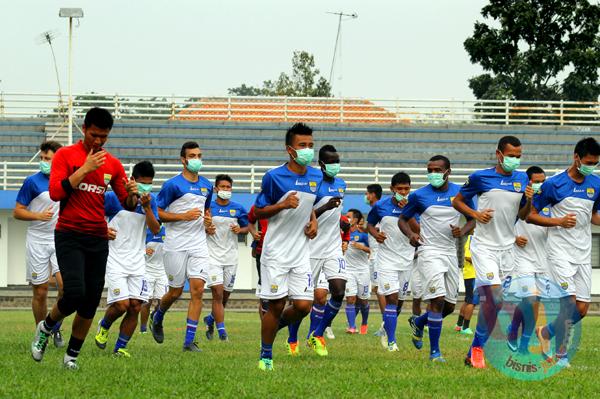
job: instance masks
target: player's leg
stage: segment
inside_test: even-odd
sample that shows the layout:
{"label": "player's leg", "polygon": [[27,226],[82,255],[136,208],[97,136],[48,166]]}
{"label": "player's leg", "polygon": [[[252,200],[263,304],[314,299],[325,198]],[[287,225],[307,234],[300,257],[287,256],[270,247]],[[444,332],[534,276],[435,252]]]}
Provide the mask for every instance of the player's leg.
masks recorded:
{"label": "player's leg", "polygon": [[286,322],[282,323],[281,317],[284,309],[289,289],[288,282],[290,268],[279,267],[269,264],[261,263],[260,271],[261,279],[261,303],[268,302],[261,319],[261,348],[259,362],[259,369],[269,371],[273,370],[272,355],[272,348],[278,330],[283,326],[288,326]]}
{"label": "player's leg", "polygon": [[[197,276],[192,277],[191,274],[189,278],[190,296],[190,301],[188,305],[186,324],[186,331],[184,339],[183,348],[184,351],[196,352],[200,352],[200,350],[195,339],[195,337],[202,307],[202,299],[206,281],[207,278],[204,279]],[[219,304],[222,308],[222,303]]]}
{"label": "player's leg", "polygon": [[[312,280],[315,286],[314,291],[313,303],[311,308],[310,317],[310,324],[307,339],[309,339],[310,335],[315,331],[320,324],[325,314],[325,305],[327,301],[328,289],[328,284],[325,278],[325,274],[323,269],[326,259],[311,258],[310,263]],[[288,329],[288,340],[287,338],[288,353],[292,355],[299,355],[298,337],[298,333],[302,320],[301,319],[289,324]]]}
{"label": "player's leg", "polygon": [[[211,265],[209,275],[210,284],[208,285],[211,289],[212,295],[212,302],[211,313],[203,319],[206,329],[206,336],[208,340],[212,340],[214,335],[214,328],[216,322],[219,338],[223,341],[228,341],[228,336],[225,329],[224,319],[225,299],[226,288],[233,290],[233,286],[235,281],[235,276],[236,266],[232,270],[230,266],[216,265]],[[229,291],[226,298],[229,298]]]}
{"label": "player's leg", "polygon": [[119,336],[115,344],[113,352],[115,355],[125,357],[131,357],[130,356],[126,349],[127,344],[133,335],[137,326],[138,316],[144,303],[148,301],[149,294],[147,281],[143,275],[139,275],[137,276],[129,276],[128,279],[129,303],[126,310],[125,316],[122,321],[120,327]]}
{"label": "player's leg", "polygon": [[231,294],[233,292],[235,284],[237,272],[237,265],[228,265],[224,267],[223,280],[224,291],[223,294],[223,307],[226,307]]}
{"label": "player's leg", "polygon": [[322,286],[321,280],[314,292],[314,297],[313,304],[311,309],[310,318],[310,323],[309,330],[307,336],[307,340],[310,335],[317,327],[320,323],[323,318],[325,307],[327,300],[328,293],[329,293],[328,289]]}
{"label": "player's leg", "polygon": [[106,276],[107,286],[107,308],[104,315],[98,323],[97,331],[95,337],[96,346],[105,350],[109,335],[109,331],[113,323],[119,318],[126,313],[129,306],[129,299],[132,293],[129,290],[129,283],[128,285],[129,276],[125,275],[118,275],[109,271]]}
{"label": "player's leg", "polygon": [[370,279],[368,273],[364,272],[360,272],[358,276],[357,283],[357,300],[358,308],[361,314],[361,325],[359,333],[363,335],[367,334],[368,328],[368,321],[370,309],[369,298],[369,293]]}
{"label": "player's leg", "polygon": [[356,334],[356,307],[357,297],[354,293],[355,290],[351,290],[350,295],[346,297],[346,306],[345,310],[347,321],[348,326],[345,333],[352,334]]}
{"label": "player's leg", "polygon": [[150,312],[150,308],[151,308],[154,302],[154,299],[149,299],[149,301],[143,304],[142,304],[140,312],[140,333],[144,335],[147,331],[147,325]]}
{"label": "player's leg", "polygon": [[313,334],[316,337],[322,337],[326,328],[329,326],[337,315],[342,305],[345,293],[347,276],[345,259],[340,257],[341,258],[334,258],[326,259],[322,267],[322,271],[329,284],[330,299],[327,302],[325,306],[323,317]]}
{"label": "player's leg", "polygon": [[[56,299],[57,301],[62,297],[63,293],[63,281],[62,276],[59,269],[54,245],[49,245],[51,246],[47,246],[47,254],[49,254],[49,261],[52,275],[54,279],[55,286],[57,290],[57,295]],[[55,326],[53,330],[53,338],[55,347],[63,347],[65,344],[62,335],[61,329],[62,321],[59,321]]]}
{"label": "player's leg", "polygon": [[216,325],[220,341],[228,341],[228,336],[225,327],[224,319],[225,315],[223,302],[224,292],[224,287],[222,283],[217,285],[211,285],[212,299],[212,309],[211,314]]}
{"label": "player's leg", "polygon": [[32,284],[32,290],[33,294],[32,299],[32,309],[36,326],[45,318],[48,311],[47,308],[48,282],[38,284]]}
{"label": "player's leg", "polygon": [[186,277],[187,265],[189,261],[188,253],[185,251],[164,251],[164,265],[169,287],[167,291],[161,298],[159,304],[155,310],[150,313],[150,327],[154,340],[158,343],[162,343],[164,339],[163,321],[165,314],[175,301],[182,295]]}

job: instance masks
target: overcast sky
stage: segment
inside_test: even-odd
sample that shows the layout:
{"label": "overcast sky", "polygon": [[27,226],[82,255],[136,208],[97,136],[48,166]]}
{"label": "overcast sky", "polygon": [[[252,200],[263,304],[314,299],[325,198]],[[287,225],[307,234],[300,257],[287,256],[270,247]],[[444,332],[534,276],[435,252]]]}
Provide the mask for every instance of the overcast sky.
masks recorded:
{"label": "overcast sky", "polygon": [[39,35],[46,30],[58,32],[55,47],[63,90],[67,88],[67,20],[58,17],[59,7],[83,7],[85,15],[74,31],[73,91],[128,94],[193,95],[225,95],[228,88],[244,83],[256,85],[267,79],[274,79],[283,71],[290,71],[292,51],[305,50],[315,55],[317,64],[325,78],[329,76],[338,18],[325,12],[340,11],[358,14],[358,19],[343,22],[341,62],[333,82],[335,95],[375,98],[474,98],[466,83],[468,78],[481,72],[478,66],[470,64],[462,43],[472,32],[474,21],[481,19],[480,9],[486,2],[482,0],[306,0],[298,1],[276,0],[188,0],[102,1],[8,0],[0,4],[0,90],[7,92],[32,92],[55,93],[57,88],[49,47],[36,43]]}

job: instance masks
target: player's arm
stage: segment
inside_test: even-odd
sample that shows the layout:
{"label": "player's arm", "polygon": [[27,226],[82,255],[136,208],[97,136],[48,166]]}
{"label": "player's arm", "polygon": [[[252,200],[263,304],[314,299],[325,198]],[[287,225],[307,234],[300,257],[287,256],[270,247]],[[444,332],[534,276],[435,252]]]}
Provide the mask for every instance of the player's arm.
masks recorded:
{"label": "player's arm", "polygon": [[[257,219],[268,219],[276,215],[280,212],[286,209],[296,209],[299,205],[299,199],[295,191],[290,193],[284,200],[277,203],[271,205],[267,205],[261,208],[255,207],[254,211]],[[312,214],[314,215],[314,211]]]}
{"label": "player's arm", "polygon": [[35,212],[28,210],[26,206],[17,202],[13,211],[13,217],[18,220],[27,221],[48,221],[52,219],[55,213],[51,205],[42,212]]}
{"label": "player's arm", "polygon": [[525,191],[524,196],[525,202],[520,208],[518,214],[519,219],[524,220],[526,220],[527,216],[530,214],[532,207],[533,209],[532,202],[534,192],[532,187],[529,183]]}
{"label": "player's arm", "polygon": [[371,253],[371,252],[370,248],[366,245],[362,243],[358,242],[353,242],[351,245],[356,249],[363,251],[369,254]]}
{"label": "player's arm", "polygon": [[546,217],[539,214],[537,208],[532,206],[531,212],[526,219],[527,223],[535,224],[536,225],[546,227],[556,227],[571,228],[576,225],[576,214],[570,213],[561,218],[550,217]]}
{"label": "player's arm", "polygon": [[162,209],[163,208],[158,208],[159,219],[163,222],[167,223],[185,221],[192,221],[198,219],[202,216],[202,211],[198,208],[194,208],[182,213],[176,213],[168,212]]}
{"label": "player's arm", "polygon": [[315,213],[317,218],[321,216],[324,212],[337,208],[341,203],[341,198],[339,197],[332,197],[323,205],[317,209],[316,208]]}
{"label": "player's arm", "polygon": [[482,224],[486,224],[490,222],[493,216],[494,209],[485,209],[481,211],[476,210],[470,207],[467,203],[465,198],[460,191],[456,196],[452,202],[453,207],[459,212],[469,219],[474,219]]}
{"label": "player's arm", "polygon": [[398,219],[398,226],[401,232],[409,239],[411,244],[415,247],[419,246],[420,237],[419,233],[414,231],[411,226],[411,220],[418,224],[414,218],[410,218],[402,214]]}
{"label": "player's arm", "polygon": [[310,239],[314,239],[317,235],[318,231],[318,224],[317,217],[315,211],[311,211],[311,217],[309,222],[305,227],[304,231],[306,236]]}
{"label": "player's arm", "polygon": [[460,235],[461,237],[466,235],[474,229],[476,225],[476,220],[474,219],[468,219],[467,221],[460,230]]}
{"label": "player's arm", "polygon": [[151,194],[145,194],[140,197],[140,202],[145,212],[145,216],[146,224],[152,233],[156,235],[160,232],[160,224],[157,218],[157,210],[156,206],[152,200]]}

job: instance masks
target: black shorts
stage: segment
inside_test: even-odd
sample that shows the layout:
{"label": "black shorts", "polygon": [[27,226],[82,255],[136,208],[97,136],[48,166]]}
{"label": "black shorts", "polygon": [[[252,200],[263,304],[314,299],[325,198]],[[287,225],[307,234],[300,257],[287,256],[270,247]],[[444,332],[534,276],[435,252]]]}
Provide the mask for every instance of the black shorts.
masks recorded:
{"label": "black shorts", "polygon": [[470,278],[472,279],[464,279],[465,291],[465,302],[469,304],[474,304],[474,292],[475,278]]}
{"label": "black shorts", "polygon": [[55,245],[58,264],[63,280],[63,296],[58,303],[58,308],[63,315],[67,316],[76,311],[82,318],[89,319],[93,318],[99,303],[104,286],[108,251],[108,239],[70,231],[55,231]]}

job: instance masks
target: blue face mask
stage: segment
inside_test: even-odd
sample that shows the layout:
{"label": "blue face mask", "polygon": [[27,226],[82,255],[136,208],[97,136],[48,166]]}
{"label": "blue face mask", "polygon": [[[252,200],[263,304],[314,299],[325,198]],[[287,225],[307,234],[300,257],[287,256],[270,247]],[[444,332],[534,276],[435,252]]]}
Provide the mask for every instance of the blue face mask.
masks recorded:
{"label": "blue face mask", "polygon": [[51,164],[45,161],[40,161],[39,166],[41,172],[46,175],[49,175],[51,170]]}
{"label": "blue face mask", "polygon": [[201,159],[189,159],[188,158],[186,167],[190,172],[194,173],[198,173],[202,168],[203,164]]}

